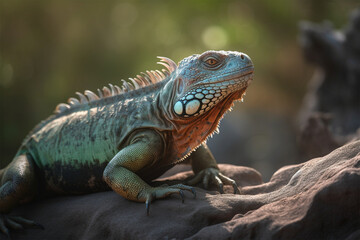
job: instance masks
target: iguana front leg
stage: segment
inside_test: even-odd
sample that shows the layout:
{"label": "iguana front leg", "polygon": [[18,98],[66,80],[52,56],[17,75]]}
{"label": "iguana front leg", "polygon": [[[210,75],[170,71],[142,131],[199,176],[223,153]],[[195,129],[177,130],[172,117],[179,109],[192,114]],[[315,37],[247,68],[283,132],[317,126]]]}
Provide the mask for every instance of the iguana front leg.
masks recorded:
{"label": "iguana front leg", "polygon": [[194,178],[187,182],[187,184],[192,185],[196,184],[202,181],[205,188],[208,188],[209,183],[212,182],[218,186],[220,193],[223,193],[223,185],[232,185],[234,189],[234,194],[240,191],[239,190],[237,185],[235,181],[228,177],[227,177],[220,172],[215,159],[206,144],[202,144],[199,148],[190,155],[190,160],[195,176]]}
{"label": "iguana front leg", "polygon": [[195,193],[192,187],[180,184],[169,186],[151,187],[140,178],[135,172],[153,163],[161,157],[164,150],[163,141],[157,132],[150,130],[145,130],[132,137],[128,146],[119,151],[109,163],[105,169],[103,175],[105,181],[115,192],[127,199],[146,203],[147,214],[149,214],[149,210],[150,204],[153,200],[165,197],[175,193],[180,195],[183,200],[184,197],[183,190],[192,191],[190,192]]}

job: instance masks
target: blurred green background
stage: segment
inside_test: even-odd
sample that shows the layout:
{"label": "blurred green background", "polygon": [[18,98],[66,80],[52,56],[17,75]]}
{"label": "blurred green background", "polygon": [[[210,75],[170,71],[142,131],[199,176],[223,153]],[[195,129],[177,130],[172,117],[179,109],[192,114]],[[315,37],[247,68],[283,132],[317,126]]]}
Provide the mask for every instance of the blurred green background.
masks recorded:
{"label": "blurred green background", "polygon": [[[243,51],[251,57],[255,65],[255,79],[247,94],[244,104],[237,104],[234,110],[227,116],[220,127],[226,130],[209,141],[210,148],[215,148],[214,153],[220,162],[230,162],[241,165],[253,166],[263,173],[265,180],[280,166],[298,161],[296,146],[296,117],[309,81],[314,71],[313,67],[305,64],[297,41],[299,20],[308,20],[320,22],[326,19],[332,21],[335,28],[341,28],[347,23],[349,12],[359,5],[358,1],[330,0],[312,0],[204,1],[69,1],[65,0],[49,1],[1,0],[0,13],[0,121],[0,167],[5,166],[11,160],[25,135],[41,120],[48,117],[59,102],[64,102],[77,91],[94,90],[108,83],[118,83],[121,78],[126,79],[148,69],[161,69],[156,63],[156,56],[167,56],[177,62],[189,55],[211,49],[218,49]],[[239,152],[225,158],[221,151],[228,139]],[[218,137],[221,141],[215,142]]]}

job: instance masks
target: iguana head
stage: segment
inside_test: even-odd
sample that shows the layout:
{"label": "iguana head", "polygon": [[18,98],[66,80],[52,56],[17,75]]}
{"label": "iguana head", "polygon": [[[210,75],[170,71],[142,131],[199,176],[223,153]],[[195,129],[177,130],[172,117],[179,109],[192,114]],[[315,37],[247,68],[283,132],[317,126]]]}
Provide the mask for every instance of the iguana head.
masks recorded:
{"label": "iguana head", "polygon": [[238,99],[242,99],[246,89],[253,78],[254,67],[252,62],[246,54],[232,51],[207,51],[200,55],[193,55],[182,60],[177,68],[172,74],[171,78],[174,83],[173,88],[172,104],[171,109],[174,119],[178,118],[184,120],[192,120],[210,112],[217,105],[222,106],[229,101],[231,102]]}
{"label": "iguana head", "polygon": [[161,58],[167,65],[170,72],[169,79],[160,93],[160,104],[163,106],[165,118],[171,122],[177,131],[172,131],[173,141],[173,148],[171,157],[181,161],[193,151],[213,133],[218,127],[219,122],[226,111],[230,109],[234,101],[242,99],[248,86],[252,80],[254,68],[251,60],[246,54],[232,51],[207,51],[200,55],[193,55],[182,60],[178,66],[169,59]]}

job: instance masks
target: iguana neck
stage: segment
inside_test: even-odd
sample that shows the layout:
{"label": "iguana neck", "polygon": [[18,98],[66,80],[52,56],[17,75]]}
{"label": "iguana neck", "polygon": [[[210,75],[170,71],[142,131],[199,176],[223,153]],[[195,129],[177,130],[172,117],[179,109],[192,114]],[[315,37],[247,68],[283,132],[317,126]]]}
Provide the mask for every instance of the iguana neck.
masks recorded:
{"label": "iguana neck", "polygon": [[191,152],[195,150],[204,142],[206,142],[207,138],[213,134],[218,129],[219,123],[227,110],[231,109],[232,105],[235,100],[241,99],[247,88],[245,88],[228,96],[220,103],[215,106],[209,111],[202,115],[192,118],[187,119],[181,118],[172,111],[175,102],[177,89],[176,82],[170,80],[159,93],[157,100],[159,107],[158,109],[163,109],[163,115],[167,123],[172,123],[173,129],[170,134],[171,138],[169,143],[172,147],[171,156],[167,156],[174,161],[179,162],[185,159]]}

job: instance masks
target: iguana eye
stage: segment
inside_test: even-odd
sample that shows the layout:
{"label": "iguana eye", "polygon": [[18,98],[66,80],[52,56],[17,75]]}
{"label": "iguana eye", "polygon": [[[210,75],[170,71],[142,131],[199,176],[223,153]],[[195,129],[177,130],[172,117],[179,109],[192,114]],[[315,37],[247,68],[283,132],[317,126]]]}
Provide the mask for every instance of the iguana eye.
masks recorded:
{"label": "iguana eye", "polygon": [[210,58],[205,61],[209,66],[214,66],[218,64],[218,61],[214,58]]}
{"label": "iguana eye", "polygon": [[216,69],[220,66],[221,66],[223,62],[221,58],[213,56],[204,56],[201,60],[204,66],[207,68],[211,70],[215,70]]}

